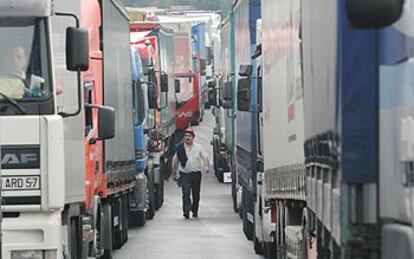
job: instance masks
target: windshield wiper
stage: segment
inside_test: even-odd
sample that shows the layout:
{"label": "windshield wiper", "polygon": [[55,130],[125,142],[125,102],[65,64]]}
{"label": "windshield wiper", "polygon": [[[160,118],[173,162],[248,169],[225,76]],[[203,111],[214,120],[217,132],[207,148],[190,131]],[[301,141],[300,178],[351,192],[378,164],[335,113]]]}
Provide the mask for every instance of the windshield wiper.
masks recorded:
{"label": "windshield wiper", "polygon": [[1,96],[15,107],[22,113],[20,114],[25,114],[28,112],[12,98],[1,92],[0,91],[0,96]]}

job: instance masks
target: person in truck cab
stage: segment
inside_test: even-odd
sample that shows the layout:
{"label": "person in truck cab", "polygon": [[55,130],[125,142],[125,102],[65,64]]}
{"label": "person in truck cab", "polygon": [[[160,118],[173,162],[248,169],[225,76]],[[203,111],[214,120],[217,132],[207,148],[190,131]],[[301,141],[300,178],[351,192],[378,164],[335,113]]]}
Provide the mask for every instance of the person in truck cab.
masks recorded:
{"label": "person in truck cab", "polygon": [[28,65],[27,58],[26,50],[22,47],[14,47],[11,52],[12,56],[13,64],[13,73],[17,78],[21,79],[25,86],[25,90],[24,97],[34,97],[43,96],[42,86],[45,81],[42,77],[33,74],[29,75],[26,73]]}
{"label": "person in truck cab", "polygon": [[[207,173],[209,173],[209,162],[208,155],[203,146],[197,143],[194,143],[195,133],[192,128],[189,128],[184,131],[184,142],[177,146],[176,154],[173,161],[173,176],[176,180],[179,177],[181,183],[182,193],[183,216],[188,220],[190,210],[191,210],[194,218],[198,217],[200,195],[201,175],[203,169]],[[192,194],[192,201],[191,203],[190,191]],[[177,173],[178,170],[179,176]]]}

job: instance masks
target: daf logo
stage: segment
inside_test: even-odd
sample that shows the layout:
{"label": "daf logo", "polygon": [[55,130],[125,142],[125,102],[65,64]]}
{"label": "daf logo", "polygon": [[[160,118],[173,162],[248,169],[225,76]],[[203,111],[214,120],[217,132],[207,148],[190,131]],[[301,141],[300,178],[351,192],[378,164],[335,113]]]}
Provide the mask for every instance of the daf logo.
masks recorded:
{"label": "daf logo", "polygon": [[22,145],[6,145],[1,147],[1,161],[0,159],[2,169],[40,169],[40,149],[39,145],[30,145],[26,146]]}
{"label": "daf logo", "polygon": [[1,163],[4,164],[26,164],[36,162],[38,161],[38,155],[34,153],[25,153],[21,154],[5,154],[2,158]]}

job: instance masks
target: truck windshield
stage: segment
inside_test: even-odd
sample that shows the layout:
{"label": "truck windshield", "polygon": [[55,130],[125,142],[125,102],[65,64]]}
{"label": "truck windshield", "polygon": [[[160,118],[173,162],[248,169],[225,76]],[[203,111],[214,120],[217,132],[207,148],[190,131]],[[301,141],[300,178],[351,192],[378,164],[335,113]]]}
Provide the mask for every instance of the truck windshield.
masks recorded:
{"label": "truck windshield", "polygon": [[194,79],[191,75],[190,77],[176,77],[180,82],[180,92],[176,94],[177,107],[182,105],[188,101],[193,97],[193,85]]}
{"label": "truck windshield", "polygon": [[134,112],[134,125],[138,125],[142,124],[145,118],[145,99],[143,87],[141,82],[139,81],[134,81],[133,84],[134,84],[133,88],[133,92]]}
{"label": "truck windshield", "polygon": [[[49,97],[52,92],[50,87],[49,80],[48,60],[47,49],[45,24],[43,19],[33,18],[2,18],[0,21],[0,35],[4,35],[0,39],[0,92],[17,101],[38,101]],[[0,101],[5,101],[1,96]]]}

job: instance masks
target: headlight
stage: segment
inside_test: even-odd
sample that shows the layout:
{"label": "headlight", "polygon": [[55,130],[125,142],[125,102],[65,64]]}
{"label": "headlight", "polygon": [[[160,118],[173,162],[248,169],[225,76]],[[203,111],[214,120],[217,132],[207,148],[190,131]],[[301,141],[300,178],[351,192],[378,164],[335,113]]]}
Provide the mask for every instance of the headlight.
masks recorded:
{"label": "headlight", "polygon": [[44,251],[40,250],[27,250],[25,251],[12,251],[11,254],[11,259],[44,259]]}

